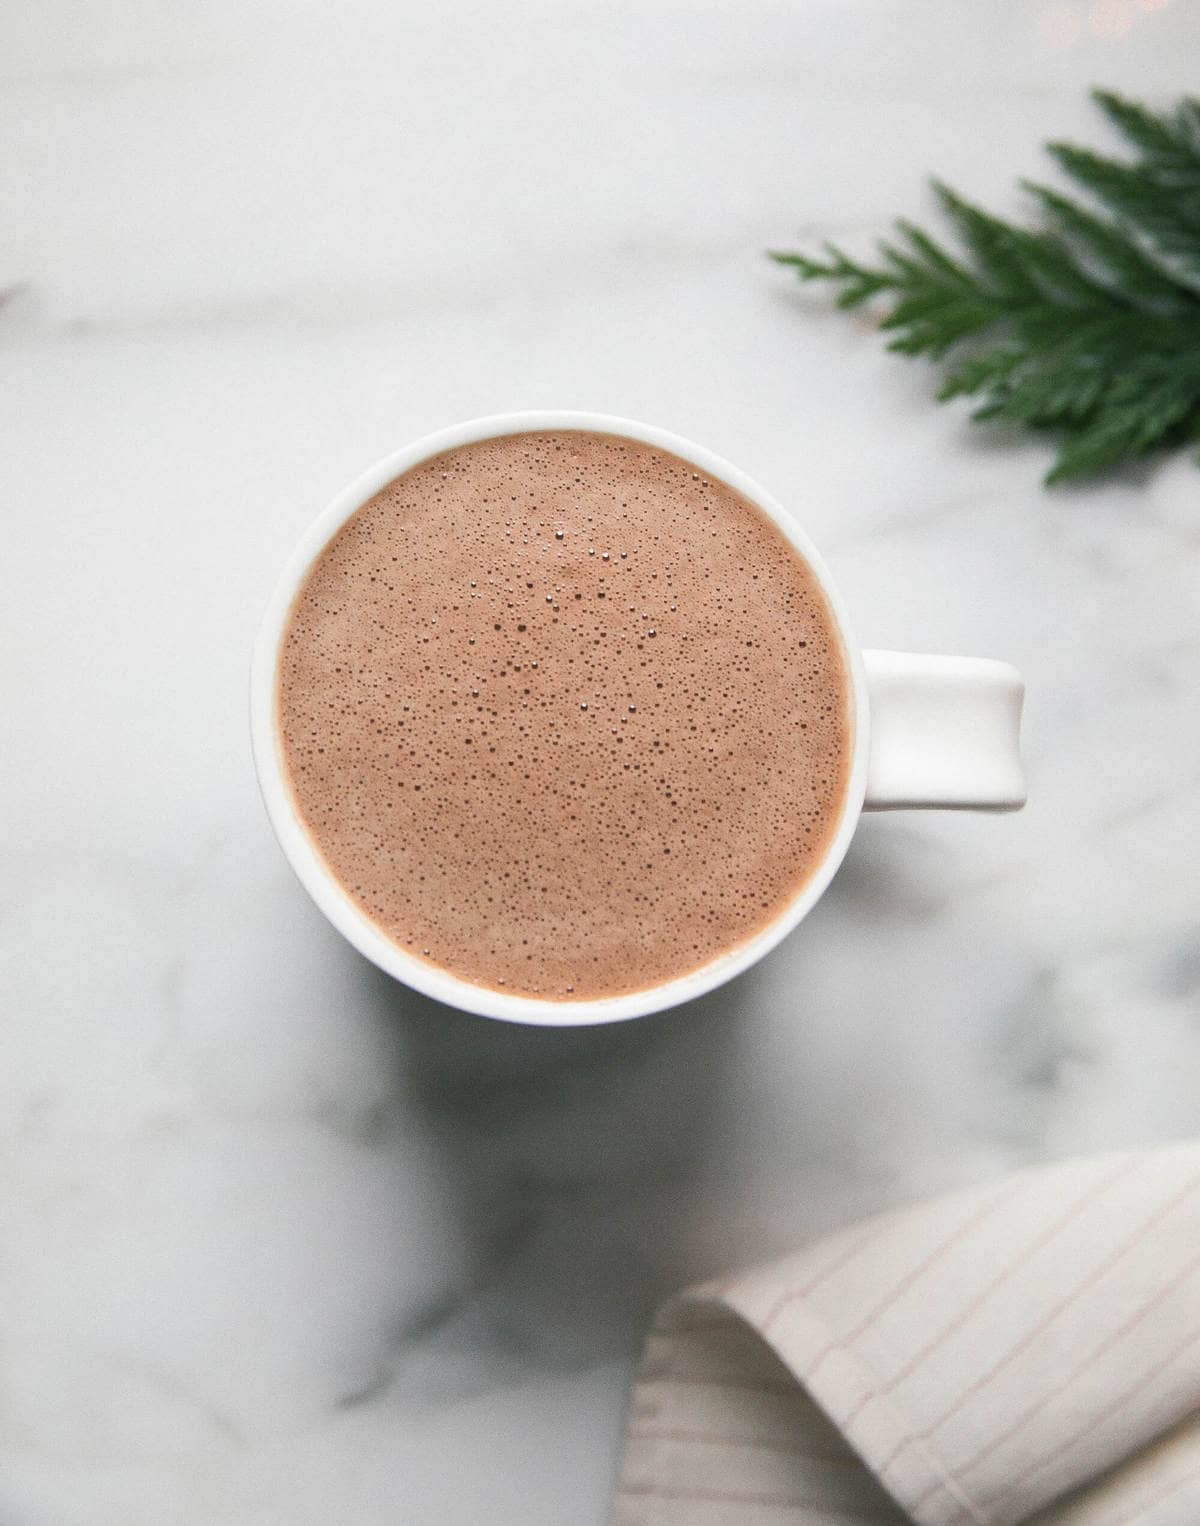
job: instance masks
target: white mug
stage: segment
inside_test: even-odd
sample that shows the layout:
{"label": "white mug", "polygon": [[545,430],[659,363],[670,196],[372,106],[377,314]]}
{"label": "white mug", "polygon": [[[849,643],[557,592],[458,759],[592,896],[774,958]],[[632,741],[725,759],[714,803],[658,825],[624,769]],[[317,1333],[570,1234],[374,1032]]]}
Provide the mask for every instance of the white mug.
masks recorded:
{"label": "white mug", "polygon": [[[663,430],[625,419],[577,411],[518,412],[472,420],[432,434],[381,460],[345,488],[310,526],[283,570],[262,623],[251,668],[251,721],[254,758],[267,812],[287,858],[311,898],[352,945],[384,971],[431,997],[467,1011],[513,1022],[550,1026],[595,1024],[639,1017],[700,996],[747,969],[797,926],[828,886],[846,851],[862,810],[929,807],[1011,810],[1024,804],[1025,790],[1018,747],[1023,681],[1013,666],[994,660],[861,650],[854,640],[844,604],[818,551],[782,506],[744,473],[707,450]],[[298,814],[285,774],[277,722],[277,673],[283,632],[295,597],[317,557],[346,521],[382,487],[433,455],[493,437],[522,431],[593,431],[637,440],[681,457],[707,476],[721,479],[758,506],[790,541],[816,575],[837,624],[850,684],[852,751],[840,821],[823,858],[791,903],[756,936],[682,977],[636,993],[573,1002],[510,994],[479,986],[417,959],[392,942],[354,903],[326,867]]]}

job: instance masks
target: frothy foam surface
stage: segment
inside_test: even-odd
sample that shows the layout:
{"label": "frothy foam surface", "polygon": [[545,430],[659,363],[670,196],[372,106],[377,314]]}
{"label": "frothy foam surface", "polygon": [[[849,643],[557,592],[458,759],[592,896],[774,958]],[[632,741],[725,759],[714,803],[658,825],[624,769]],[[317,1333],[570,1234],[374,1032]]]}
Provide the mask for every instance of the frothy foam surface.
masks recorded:
{"label": "frothy foam surface", "polygon": [[755,936],[798,894],[823,856],[841,815],[849,758],[848,682],[831,615],[812,572],[771,522],[737,492],[667,452],[603,433],[563,431],[505,436],[446,452],[395,479],[352,517],[321,554],[293,604],[281,652],[277,710],[286,771],[303,822],[332,873],[369,918],[405,951],[486,988],[570,1001],[644,990],[688,973]]}

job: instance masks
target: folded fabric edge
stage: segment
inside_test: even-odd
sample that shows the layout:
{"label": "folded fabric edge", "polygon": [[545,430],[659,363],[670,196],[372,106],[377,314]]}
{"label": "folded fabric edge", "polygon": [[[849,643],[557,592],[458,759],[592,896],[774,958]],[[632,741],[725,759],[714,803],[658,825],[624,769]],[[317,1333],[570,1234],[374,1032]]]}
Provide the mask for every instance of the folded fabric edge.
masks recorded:
{"label": "folded fabric edge", "polygon": [[[890,1396],[883,1397],[881,1377],[852,1352],[843,1348],[834,1330],[801,1298],[790,1303],[783,1340],[765,1333],[751,1310],[740,1305],[736,1287],[718,1295],[698,1298],[697,1302],[730,1310],[777,1356],[803,1391],[813,1400],[881,1487],[920,1526],[945,1526],[944,1502],[952,1499],[968,1520],[983,1526],[986,1520],[955,1480],[951,1471]],[[926,1502],[940,1498],[944,1506],[930,1511]],[[904,1467],[887,1466],[902,1458]]]}
{"label": "folded fabric edge", "polygon": [[[661,1308],[648,1335],[643,1363],[636,1378],[626,1427],[621,1489],[625,1494],[641,1492],[630,1480],[628,1469],[630,1450],[644,1435],[635,1428],[640,1396],[650,1385],[695,1381],[688,1374],[661,1365],[660,1344],[697,1332],[696,1318],[716,1329],[730,1319],[782,1367],[798,1395],[804,1395],[830,1424],[847,1456],[860,1466],[871,1485],[920,1526],[945,1526],[944,1504],[953,1500],[956,1517],[961,1509],[972,1523],[984,1521],[907,1419],[889,1403],[872,1416],[867,1426],[846,1427],[845,1416],[859,1406],[860,1395],[880,1387],[875,1374],[849,1353],[844,1360],[822,1361],[819,1373],[805,1376],[806,1354],[834,1346],[833,1330],[816,1314],[799,1304],[790,1310],[784,1342],[765,1334],[752,1312],[739,1304],[736,1290],[707,1285],[684,1291]],[[896,1477],[882,1478],[879,1462],[902,1452],[906,1464]],[[928,1498],[935,1508],[918,1513],[913,1507]]]}

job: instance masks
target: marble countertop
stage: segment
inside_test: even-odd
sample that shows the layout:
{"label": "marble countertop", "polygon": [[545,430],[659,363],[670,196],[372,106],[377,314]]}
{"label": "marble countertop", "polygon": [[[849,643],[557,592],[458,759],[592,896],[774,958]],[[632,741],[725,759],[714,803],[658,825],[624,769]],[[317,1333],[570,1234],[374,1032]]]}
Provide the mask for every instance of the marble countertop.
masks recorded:
{"label": "marble countertop", "polygon": [[[1162,99],[1197,85],[1200,9],[1181,0],[857,0],[396,5],[46,0],[0,17],[0,285],[18,288],[0,315],[4,409],[0,800],[0,1521],[6,1526],[600,1525],[606,1514],[631,1366],[650,1310],[670,1290],[885,1205],[1069,1152],[1182,1136],[1199,1129],[1200,475],[1185,457],[1130,481],[1050,495],[1039,486],[1049,448],[992,437],[930,401],[935,382],[766,262],[765,246],[868,237],[929,206],[927,172],[1013,212],[1048,136],[1102,136],[1083,91],[1095,82]],[[1026,671],[1030,806],[1018,817],[868,817],[831,892],[796,935],[754,972],[701,1004],[613,1030],[518,1031],[441,1009],[380,977],[326,926],[288,872],[258,802],[248,751],[245,672],[255,623],[283,558],[311,516],[358,469],[420,433],[472,414],[526,406],[574,406],[638,416],[701,441],[741,464],[794,510],[827,554],[864,643],[1007,657]]]}

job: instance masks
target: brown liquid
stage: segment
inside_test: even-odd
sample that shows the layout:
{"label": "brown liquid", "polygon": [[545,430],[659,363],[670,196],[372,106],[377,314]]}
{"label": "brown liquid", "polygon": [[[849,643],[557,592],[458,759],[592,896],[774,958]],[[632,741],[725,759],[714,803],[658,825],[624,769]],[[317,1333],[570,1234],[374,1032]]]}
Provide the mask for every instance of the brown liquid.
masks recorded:
{"label": "brown liquid", "polygon": [[279,672],[278,715],[287,773],[301,817],[330,870],[365,914],[402,949],[477,985],[551,999],[580,1000],[650,988],[694,970],[753,937],[796,897],[823,856],[841,817],[850,749],[848,683],[833,619],[813,574],[777,529],[739,493],[665,451],[602,433],[566,431],[505,436],[450,451],[399,477],[356,512],[320,556],[292,605]]}

